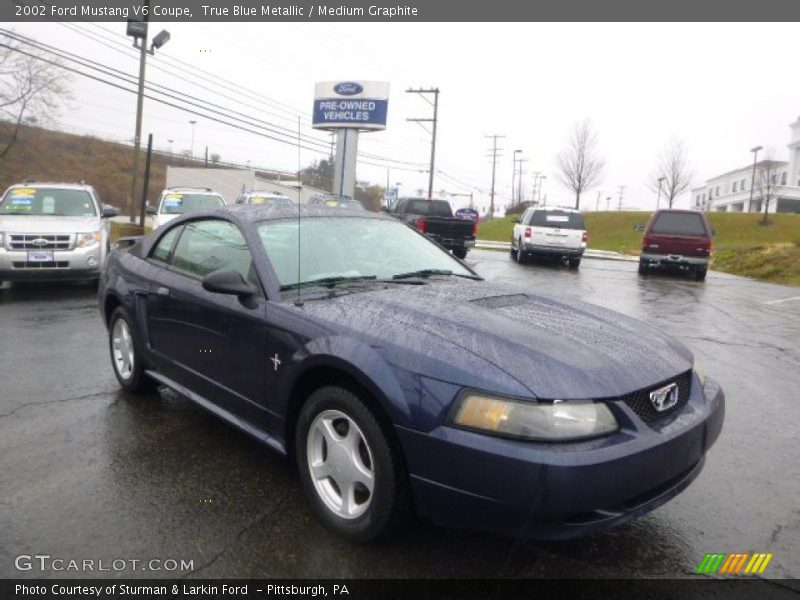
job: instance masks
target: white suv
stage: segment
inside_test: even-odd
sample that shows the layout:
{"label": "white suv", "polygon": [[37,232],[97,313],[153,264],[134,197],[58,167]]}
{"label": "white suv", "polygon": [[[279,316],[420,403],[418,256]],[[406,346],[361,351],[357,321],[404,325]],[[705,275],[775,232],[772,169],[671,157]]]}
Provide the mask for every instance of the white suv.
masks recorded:
{"label": "white suv", "polygon": [[185,213],[225,205],[225,199],[218,193],[213,191],[209,188],[185,187],[174,187],[165,189],[162,193],[157,207],[148,207],[147,212],[153,216],[153,230],[181,215]]}
{"label": "white suv", "polygon": [[511,255],[520,263],[524,263],[529,256],[549,257],[561,260],[566,259],[570,268],[575,269],[579,267],[582,256],[586,248],[588,236],[583,215],[577,210],[565,208],[555,208],[529,207],[515,223],[511,239]]}
{"label": "white suv", "polygon": [[99,280],[108,252],[109,218],[119,214],[115,208],[101,204],[98,195],[91,186],[74,183],[23,183],[9,187],[0,201],[0,281],[51,281],[69,279]]}

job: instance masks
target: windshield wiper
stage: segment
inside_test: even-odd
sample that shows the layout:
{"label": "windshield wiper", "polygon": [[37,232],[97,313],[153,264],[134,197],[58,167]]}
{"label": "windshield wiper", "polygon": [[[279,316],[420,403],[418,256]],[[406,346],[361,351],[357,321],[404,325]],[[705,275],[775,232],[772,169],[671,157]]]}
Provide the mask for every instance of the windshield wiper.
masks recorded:
{"label": "windshield wiper", "polygon": [[394,275],[390,278],[394,280],[412,278],[416,277],[425,278],[436,275],[453,276],[477,280],[481,280],[482,278],[478,276],[466,274],[460,274],[454,273],[450,270],[436,269],[423,269]]}
{"label": "windshield wiper", "polygon": [[282,291],[306,287],[312,287],[316,286],[327,287],[335,287],[337,284],[349,282],[360,282],[376,279],[376,275],[367,275],[363,276],[339,276],[316,279],[290,284],[287,284],[280,286],[280,290]]}

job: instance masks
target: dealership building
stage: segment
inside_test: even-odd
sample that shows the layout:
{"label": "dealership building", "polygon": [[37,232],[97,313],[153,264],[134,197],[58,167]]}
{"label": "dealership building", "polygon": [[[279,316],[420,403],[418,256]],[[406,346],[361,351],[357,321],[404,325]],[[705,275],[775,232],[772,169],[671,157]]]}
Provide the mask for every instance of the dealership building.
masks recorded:
{"label": "dealership building", "polygon": [[[702,186],[693,188],[691,192],[691,204],[696,210],[727,212],[760,212],[763,208],[760,180],[761,174],[767,167],[768,160],[757,161],[755,168],[755,184],[751,192],[751,186],[753,179],[753,163],[735,170],[727,172],[710,179]],[[789,151],[788,161],[772,161],[773,181],[774,186],[770,191],[770,212],[779,212],[800,213],[800,118],[790,126],[792,139],[788,145]]]}

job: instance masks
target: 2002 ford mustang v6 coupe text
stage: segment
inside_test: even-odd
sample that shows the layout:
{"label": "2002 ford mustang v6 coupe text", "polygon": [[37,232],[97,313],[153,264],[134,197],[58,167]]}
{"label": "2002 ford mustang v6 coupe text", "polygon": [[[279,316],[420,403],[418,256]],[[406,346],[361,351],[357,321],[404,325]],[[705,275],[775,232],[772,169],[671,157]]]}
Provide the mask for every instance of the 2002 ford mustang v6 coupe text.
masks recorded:
{"label": "2002 ford mustang v6 coupe text", "polygon": [[485,282],[471,270],[416,231],[390,217],[346,210],[228,207],[185,215],[125,248],[113,250],[99,288],[100,308],[108,327],[112,365],[123,389],[135,392],[160,382],[296,460],[303,485],[319,518],[349,539],[370,540],[413,512],[441,524],[537,537],[567,538],[598,530],[650,511],[682,491],[698,475],[723,423],[724,395],[718,384],[704,377],[687,348],[645,324],[589,304],[566,302]]}

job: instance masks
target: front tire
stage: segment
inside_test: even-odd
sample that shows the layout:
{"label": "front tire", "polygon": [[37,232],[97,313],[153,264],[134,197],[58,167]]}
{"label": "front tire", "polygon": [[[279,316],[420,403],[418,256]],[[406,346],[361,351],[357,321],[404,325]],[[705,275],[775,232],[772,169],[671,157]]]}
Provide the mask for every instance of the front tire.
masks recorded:
{"label": "front tire", "polygon": [[579,268],[581,260],[580,258],[569,258],[568,261],[568,268],[574,270]]}
{"label": "front tire", "polygon": [[703,267],[696,267],[694,273],[694,279],[698,281],[702,281],[705,280],[707,273],[707,268]]}
{"label": "front tire", "polygon": [[146,375],[141,342],[125,307],[119,306],[112,313],[109,323],[109,347],[113,370],[120,385],[126,392],[137,393],[154,390],[156,383]]}
{"label": "front tire", "polygon": [[295,454],[302,484],[314,511],[324,524],[342,536],[357,542],[370,541],[386,533],[408,515],[407,480],[399,449],[381,425],[373,411],[359,396],[341,387],[329,386],[315,391],[306,401],[299,416],[295,436]]}
{"label": "front tire", "polygon": [[646,262],[640,259],[638,269],[638,274],[643,276],[647,274],[648,270],[648,266]]}

